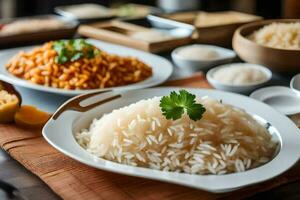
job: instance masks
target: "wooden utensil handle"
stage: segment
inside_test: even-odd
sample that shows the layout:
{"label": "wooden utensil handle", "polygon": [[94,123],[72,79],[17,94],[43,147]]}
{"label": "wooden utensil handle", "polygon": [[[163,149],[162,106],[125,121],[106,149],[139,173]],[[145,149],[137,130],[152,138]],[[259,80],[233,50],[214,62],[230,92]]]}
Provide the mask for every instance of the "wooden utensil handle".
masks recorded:
{"label": "wooden utensil handle", "polygon": [[88,99],[91,97],[101,94],[109,92],[111,92],[111,90],[107,90],[109,91],[102,91],[85,94],[77,96],[71,99],[65,103],[53,114],[52,119],[55,120],[64,112],[68,110],[72,110],[80,112],[84,112],[96,107],[100,105],[111,101],[121,97],[121,95],[119,94],[109,97],[91,104],[86,106],[81,106],[80,103],[81,102],[84,100]]}

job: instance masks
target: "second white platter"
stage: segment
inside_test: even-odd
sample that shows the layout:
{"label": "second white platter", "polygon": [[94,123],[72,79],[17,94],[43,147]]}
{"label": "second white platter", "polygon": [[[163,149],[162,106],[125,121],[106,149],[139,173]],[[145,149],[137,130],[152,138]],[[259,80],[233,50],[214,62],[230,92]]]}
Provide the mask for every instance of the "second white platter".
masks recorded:
{"label": "second white platter", "polygon": [[34,46],[11,49],[0,52],[0,80],[2,80],[15,85],[28,88],[45,92],[58,94],[60,95],[73,96],[86,93],[93,92],[111,90],[128,90],[146,88],[158,85],[164,82],[169,78],[173,71],[173,65],[166,59],[160,56],[126,47],[119,45],[112,44],[91,39],[86,40],[100,49],[101,49],[109,53],[118,55],[123,56],[130,56],[135,57],[149,65],[153,71],[153,75],[147,79],[143,81],[133,84],[117,87],[106,88],[102,89],[80,90],[71,90],[61,89],[35,84],[23,79],[17,77],[9,73],[6,69],[5,65],[8,61],[11,58],[15,55],[20,51],[26,51],[33,50]]}

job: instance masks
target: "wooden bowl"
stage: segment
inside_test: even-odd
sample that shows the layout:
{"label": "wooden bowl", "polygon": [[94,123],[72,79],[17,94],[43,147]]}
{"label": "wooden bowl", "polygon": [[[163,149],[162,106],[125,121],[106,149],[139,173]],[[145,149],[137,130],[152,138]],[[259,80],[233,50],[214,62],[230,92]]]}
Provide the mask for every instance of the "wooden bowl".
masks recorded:
{"label": "wooden bowl", "polygon": [[241,59],[247,62],[252,63],[263,65],[273,70],[278,72],[289,73],[293,73],[300,72],[300,50],[278,49],[260,45],[254,42],[247,38],[250,34],[266,25],[276,22],[290,23],[291,22],[300,22],[300,19],[282,19],[278,20],[266,20],[258,22],[255,22],[248,24],[242,26],[235,31],[233,39],[233,45],[232,43],[234,49]]}

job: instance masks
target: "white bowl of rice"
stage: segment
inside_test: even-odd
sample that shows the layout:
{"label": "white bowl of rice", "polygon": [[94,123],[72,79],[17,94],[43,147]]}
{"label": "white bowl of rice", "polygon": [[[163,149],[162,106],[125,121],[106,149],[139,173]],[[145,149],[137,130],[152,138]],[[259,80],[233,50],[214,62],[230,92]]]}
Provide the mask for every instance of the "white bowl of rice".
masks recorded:
{"label": "white bowl of rice", "polygon": [[263,66],[255,64],[245,63],[233,63],[219,66],[212,69],[207,72],[206,76],[209,83],[215,88],[221,90],[245,94],[250,92],[264,85],[271,80],[272,76],[272,72],[267,68]]}
{"label": "white bowl of rice", "polygon": [[191,187],[217,193],[230,191],[270,179],[286,171],[298,161],[300,154],[299,145],[300,137],[299,130],[292,121],[265,104],[245,96],[216,90],[194,89],[184,89],[195,95],[197,103],[201,103],[206,110],[201,118],[195,121],[190,119],[185,112],[178,120],[166,119],[159,107],[161,97],[168,95],[173,91],[177,92],[179,88],[155,88],[131,91],[116,91],[88,94],[75,97],[62,105],[43,128],[43,135],[48,142],[57,149],[68,156],[87,165],[103,170],[133,176],[157,180]]}
{"label": "white bowl of rice", "polygon": [[224,48],[212,45],[194,44],[193,45],[189,45],[180,47],[175,49],[172,53],[171,56],[173,61],[177,67],[183,70],[188,71],[192,71],[204,70],[214,66],[231,62],[236,56],[235,52],[229,49]]}

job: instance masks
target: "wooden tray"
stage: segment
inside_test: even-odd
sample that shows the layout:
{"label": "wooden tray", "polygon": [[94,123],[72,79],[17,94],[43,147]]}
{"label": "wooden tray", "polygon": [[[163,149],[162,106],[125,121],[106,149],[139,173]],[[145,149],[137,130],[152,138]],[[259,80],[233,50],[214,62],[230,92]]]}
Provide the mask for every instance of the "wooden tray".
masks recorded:
{"label": "wooden tray", "polygon": [[131,35],[137,32],[144,31],[148,31],[152,29],[141,26],[125,22],[119,21],[111,21],[104,23],[96,23],[88,25],[81,25],[78,30],[78,33],[84,36],[93,38],[109,42],[123,45],[150,52],[155,53],[171,50],[177,47],[190,43],[192,39],[190,37],[178,38],[173,38],[160,41],[155,41],[151,42],[147,41],[139,40],[130,36]]}
{"label": "wooden tray", "polygon": [[[214,12],[204,12],[195,11],[191,12],[182,12],[173,14],[169,14],[159,15],[161,17],[173,20],[190,24],[195,25],[196,31],[193,36],[193,37],[197,42],[202,43],[212,44],[224,46],[230,46],[232,41],[232,37],[235,31],[238,27],[242,25],[250,22],[262,20],[263,18],[259,16],[238,12],[234,11]],[[223,23],[211,25],[207,24],[203,25],[199,24],[196,24],[196,19],[199,14],[205,14],[209,15],[218,14],[233,14],[237,16],[243,18],[243,20],[238,20],[235,22],[227,23]]]}
{"label": "wooden tray", "polygon": [[39,42],[46,42],[50,40],[54,40],[58,39],[69,38],[73,36],[75,34],[78,23],[76,21],[68,20],[65,19],[59,16],[53,15],[43,15],[39,16],[23,18],[14,18],[10,19],[0,20],[0,25],[2,24],[6,24],[17,20],[30,19],[56,19],[65,23],[65,26],[60,28],[54,29],[45,30],[41,30],[37,32],[31,32],[16,34],[14,34],[6,36],[0,36],[0,48],[12,47],[12,46],[38,43]]}

